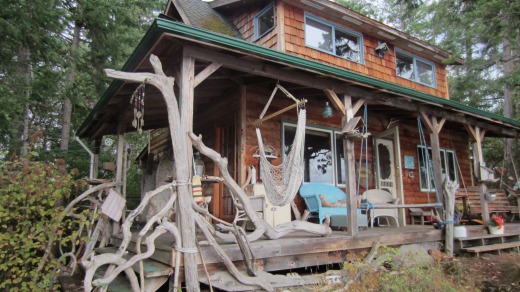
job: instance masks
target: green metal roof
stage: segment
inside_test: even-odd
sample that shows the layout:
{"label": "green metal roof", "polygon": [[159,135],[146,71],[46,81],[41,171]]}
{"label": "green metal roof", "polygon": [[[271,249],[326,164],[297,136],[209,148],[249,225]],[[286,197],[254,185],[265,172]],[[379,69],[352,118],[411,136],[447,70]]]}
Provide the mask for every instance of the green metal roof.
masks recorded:
{"label": "green metal roof", "polygon": [[[445,99],[411,89],[406,87],[370,77],[357,73],[328,65],[322,63],[268,48],[235,38],[187,25],[167,19],[159,17],[153,23],[132,55],[123,67],[121,71],[132,71],[152,47],[159,37],[164,33],[181,36],[185,39],[192,40],[199,42],[215,44],[222,48],[226,48],[282,63],[288,64],[303,69],[308,69],[321,72],[325,74],[355,81],[383,89],[393,93],[408,96],[417,100],[449,107],[456,110],[478,117],[492,119],[497,122],[506,124],[513,127],[520,128],[520,121],[506,118],[500,115],[488,112],[450,100]],[[88,126],[95,118],[97,113],[107,102],[123,83],[120,81],[114,81],[109,87],[93,110],[78,130],[78,135],[81,136]]]}

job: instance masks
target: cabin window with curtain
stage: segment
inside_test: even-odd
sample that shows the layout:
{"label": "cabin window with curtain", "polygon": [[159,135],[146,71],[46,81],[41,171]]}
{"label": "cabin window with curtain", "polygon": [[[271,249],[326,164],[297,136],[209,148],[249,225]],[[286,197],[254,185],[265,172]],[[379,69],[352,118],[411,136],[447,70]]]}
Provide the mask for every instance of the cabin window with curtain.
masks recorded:
{"label": "cabin window with curtain", "polygon": [[273,29],[275,25],[274,3],[271,3],[257,14],[254,19],[254,24],[255,40],[259,39]]}
{"label": "cabin window with curtain", "polygon": [[[305,133],[304,168],[304,183],[320,183],[334,185],[345,185],[345,177],[343,151],[343,140],[340,132],[334,129],[307,126]],[[296,132],[296,124],[290,123],[283,123],[282,143],[284,158],[289,152],[292,146]]]}
{"label": "cabin window with curtain", "polygon": [[[431,146],[427,148],[428,152],[426,156],[425,147],[423,146],[418,146],[418,161],[419,167],[420,185],[421,191],[428,192],[435,192],[435,185],[433,179],[433,174],[432,153]],[[440,149],[441,163],[441,167],[443,179],[447,178],[458,183],[457,164],[455,152],[453,150],[445,149]],[[427,156],[428,162],[426,159]],[[427,168],[428,165],[429,171]]]}
{"label": "cabin window with curtain", "polygon": [[396,60],[396,72],[397,76],[425,85],[432,87],[436,87],[435,72],[435,67],[433,63],[427,61],[414,56],[397,49],[395,50]]}
{"label": "cabin window with curtain", "polygon": [[325,21],[309,15],[305,15],[305,45],[309,47],[341,57],[357,63],[364,64],[363,47],[363,39],[362,34],[343,28],[337,26]]}

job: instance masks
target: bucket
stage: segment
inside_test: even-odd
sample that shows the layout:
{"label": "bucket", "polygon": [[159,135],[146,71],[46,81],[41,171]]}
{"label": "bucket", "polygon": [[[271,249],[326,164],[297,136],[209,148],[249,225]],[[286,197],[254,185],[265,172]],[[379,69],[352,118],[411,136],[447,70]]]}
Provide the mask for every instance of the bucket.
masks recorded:
{"label": "bucket", "polygon": [[465,226],[455,226],[454,229],[454,237],[460,238],[461,237],[467,237],[467,230]]}

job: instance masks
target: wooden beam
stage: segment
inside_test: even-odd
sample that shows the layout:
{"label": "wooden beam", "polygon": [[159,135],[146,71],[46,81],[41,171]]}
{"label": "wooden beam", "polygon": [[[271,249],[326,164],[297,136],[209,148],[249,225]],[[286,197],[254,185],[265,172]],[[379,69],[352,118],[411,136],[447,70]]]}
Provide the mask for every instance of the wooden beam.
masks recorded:
{"label": "wooden beam", "polygon": [[247,171],[248,165],[246,165],[246,161],[247,151],[246,147],[247,139],[247,87],[242,84],[239,88],[239,100],[240,104],[239,115],[240,116],[239,123],[240,130],[239,137],[240,144],[239,155],[239,159],[240,163],[239,168],[239,179],[240,185],[243,185],[247,176]]}
{"label": "wooden beam", "polygon": [[281,114],[297,107],[300,103],[296,103],[292,104],[271,114],[260,119],[258,119],[253,123],[258,124],[268,120]]}
{"label": "wooden beam", "polygon": [[437,129],[436,130],[439,135],[445,123],[446,119],[445,117],[442,117],[441,122],[440,120],[437,126]]}
{"label": "wooden beam", "polygon": [[[365,99],[360,98],[353,106],[352,109],[353,115],[356,115],[359,110],[365,103]],[[365,123],[367,122],[366,120]]]}
{"label": "wooden beam", "polygon": [[444,202],[443,182],[442,173],[442,168],[440,151],[440,147],[439,134],[436,129],[438,128],[438,123],[436,117],[432,116],[431,119],[431,129],[433,130],[430,134],[430,141],[432,153],[432,162],[434,174],[435,190],[436,190],[437,198],[441,201],[439,202]]}
{"label": "wooden beam", "polygon": [[346,110],[345,107],[337,95],[333,90],[329,89],[324,89],[323,91],[328,98],[331,103],[336,110],[340,111],[343,116],[347,115],[346,114]]}
{"label": "wooden beam", "polygon": [[208,77],[221,67],[223,65],[213,62],[196,75],[194,79],[194,87],[196,87]]}
{"label": "wooden beam", "polygon": [[294,71],[289,74],[284,70],[276,66],[270,65],[264,62],[236,57],[231,55],[208,50],[200,47],[192,46],[186,46],[187,54],[198,60],[204,60],[210,62],[217,62],[226,67],[239,71],[249,73],[274,79],[323,90],[328,89],[334,90],[337,93],[342,93],[346,91],[346,86],[345,82],[340,81],[320,79],[316,78],[316,74],[322,75],[320,72],[314,72],[315,74],[298,72]]}
{"label": "wooden beam", "polygon": [[[346,184],[346,192],[347,198],[346,202],[347,216],[347,234],[350,236],[355,236],[358,234],[357,213],[357,194],[356,181],[355,162],[354,141],[351,139],[344,139],[343,148],[345,160]],[[342,129],[349,120],[353,118],[352,101],[350,96],[345,94],[343,97],[344,106],[346,110],[346,116],[343,117],[342,122]]]}
{"label": "wooden beam", "polygon": [[[186,53],[188,49],[184,48],[181,66],[181,72],[179,84],[181,89],[179,93],[180,125],[180,129],[171,129],[172,125],[170,121],[170,131],[175,133],[172,137],[173,144],[178,143],[181,147],[174,147],[174,153],[176,161],[175,166],[176,167],[177,181],[186,183],[176,189],[179,193],[177,206],[177,210],[179,226],[182,239],[182,247],[189,249],[196,249],[196,240],[194,216],[196,216],[192,208],[191,185],[187,185],[191,181],[192,159],[193,155],[192,150],[192,143],[188,133],[193,131],[194,82],[194,78],[195,60]],[[184,253],[183,256],[185,264],[185,277],[186,289],[189,291],[199,291],[196,254],[192,253]],[[178,140],[185,140],[183,143]],[[184,156],[182,159],[178,156]]]}
{"label": "wooden beam", "polygon": [[437,133],[436,129],[433,125],[432,122],[426,113],[422,110],[420,110],[419,113],[423,122],[423,123],[426,127],[429,133]]}

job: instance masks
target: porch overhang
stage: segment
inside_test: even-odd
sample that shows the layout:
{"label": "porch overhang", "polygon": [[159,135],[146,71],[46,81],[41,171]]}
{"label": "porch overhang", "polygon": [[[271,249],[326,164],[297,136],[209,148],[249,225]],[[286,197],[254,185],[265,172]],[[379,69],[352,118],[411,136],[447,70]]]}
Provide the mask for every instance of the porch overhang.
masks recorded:
{"label": "porch overhang", "polygon": [[[224,67],[256,75],[295,83],[317,89],[332,89],[339,93],[344,93],[369,100],[374,103],[410,112],[422,111],[444,118],[449,122],[470,124],[486,129],[486,136],[507,137],[516,138],[520,136],[520,122],[510,119],[453,101],[441,98],[409,88],[370,77],[347,70],[271,49],[238,39],[173,21],[165,17],[159,17],[154,22],[122,69],[129,72],[152,71],[148,61],[149,55],[160,49],[166,57],[174,53],[168,46],[175,42],[191,48],[194,58],[210,63],[216,61]],[[115,134],[115,127],[109,117],[115,118],[130,113],[130,107],[108,108],[107,105],[114,102],[116,96],[127,95],[126,106],[135,85],[130,85],[120,81],[113,81],[95,107],[78,130],[78,136],[97,140],[104,135]],[[279,74],[284,70],[290,70],[291,74]],[[295,76],[301,76],[304,82],[299,82]],[[213,52],[211,56],[202,52]],[[317,80],[309,84],[310,79]],[[122,114],[119,110],[127,112]]]}

